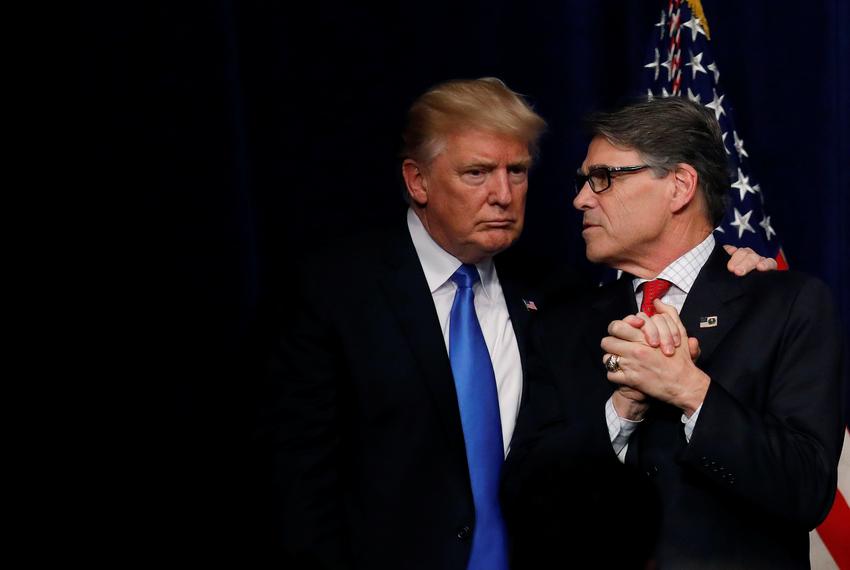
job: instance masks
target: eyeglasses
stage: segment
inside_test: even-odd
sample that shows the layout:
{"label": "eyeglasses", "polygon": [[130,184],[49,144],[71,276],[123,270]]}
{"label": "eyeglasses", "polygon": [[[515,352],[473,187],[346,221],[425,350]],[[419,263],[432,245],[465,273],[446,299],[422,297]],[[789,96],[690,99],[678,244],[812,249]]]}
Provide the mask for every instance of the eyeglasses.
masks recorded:
{"label": "eyeglasses", "polygon": [[585,175],[580,170],[575,173],[575,191],[577,195],[586,183],[589,183],[591,190],[595,193],[600,193],[610,188],[612,175],[627,174],[638,172],[649,167],[649,165],[641,165],[637,166],[607,167],[597,167],[592,169]]}

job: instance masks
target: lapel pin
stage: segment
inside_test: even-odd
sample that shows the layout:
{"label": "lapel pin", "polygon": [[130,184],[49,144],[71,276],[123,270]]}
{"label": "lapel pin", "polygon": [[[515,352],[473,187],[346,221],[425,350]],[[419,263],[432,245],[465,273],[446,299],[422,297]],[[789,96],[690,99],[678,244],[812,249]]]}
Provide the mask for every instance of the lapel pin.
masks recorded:
{"label": "lapel pin", "polygon": [[537,307],[534,301],[533,301],[522,299],[522,301],[528,311],[537,311]]}
{"label": "lapel pin", "polygon": [[718,323],[718,316],[708,316],[706,317],[700,317],[699,324],[699,328],[709,328],[716,327]]}

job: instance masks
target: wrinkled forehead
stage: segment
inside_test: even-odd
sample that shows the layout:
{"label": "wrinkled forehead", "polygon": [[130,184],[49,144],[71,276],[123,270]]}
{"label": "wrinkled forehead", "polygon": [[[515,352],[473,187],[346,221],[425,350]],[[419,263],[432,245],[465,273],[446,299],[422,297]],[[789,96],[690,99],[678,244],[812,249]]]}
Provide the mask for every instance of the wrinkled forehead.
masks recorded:
{"label": "wrinkled forehead", "polygon": [[622,166],[630,164],[636,164],[642,162],[642,156],[640,152],[634,148],[616,144],[601,135],[596,135],[590,143],[584,160],[581,165],[583,170],[598,166]]}
{"label": "wrinkled forehead", "polygon": [[514,133],[507,133],[491,129],[484,129],[472,126],[467,126],[450,130],[435,140],[432,149],[434,158],[441,153],[484,155],[498,155],[503,156],[512,162],[517,161],[530,163],[532,159],[531,143],[522,137]]}

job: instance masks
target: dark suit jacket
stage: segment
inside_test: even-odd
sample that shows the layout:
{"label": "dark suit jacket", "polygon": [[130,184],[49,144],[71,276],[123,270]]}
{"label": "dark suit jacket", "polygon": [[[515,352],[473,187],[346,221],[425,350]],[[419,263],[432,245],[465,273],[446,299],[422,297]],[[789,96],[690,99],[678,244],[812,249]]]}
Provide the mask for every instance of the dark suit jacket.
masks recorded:
{"label": "dark suit jacket", "polygon": [[[689,335],[699,339],[702,352],[697,364],[712,380],[690,442],[686,444],[680,410],[655,401],[630,443],[625,467],[614,463],[602,408],[613,388],[606,380],[599,343],[610,321],[637,311],[629,276],[600,289],[589,301],[549,310],[535,336],[527,397],[530,414],[521,413],[506,474],[506,508],[518,537],[519,558],[552,548],[537,540],[542,525],[559,525],[552,513],[567,508],[579,519],[600,525],[602,535],[583,539],[603,557],[622,548],[617,535],[636,533],[655,544],[648,553],[658,568],[808,568],[808,532],[826,516],[832,504],[843,432],[841,383],[845,373],[844,338],[828,290],[820,281],[792,272],[753,273],[741,279],[726,271],[727,254],[718,246],[700,273],[680,314]],[[637,554],[628,565],[642,567],[639,541],[628,545]],[[716,317],[716,327],[700,327],[701,317]],[[582,553],[583,544],[573,544]]]}
{"label": "dark suit jacket", "polygon": [[[292,319],[282,339],[272,377],[275,407],[270,420],[276,434],[277,486],[281,497],[279,535],[290,564],[295,567],[465,569],[475,518],[460,418],[449,359],[431,294],[405,224],[393,233],[374,235],[344,244],[329,255],[314,258],[307,269]],[[531,315],[522,301],[524,295],[502,259],[497,257],[496,266],[523,359],[525,326]]]}

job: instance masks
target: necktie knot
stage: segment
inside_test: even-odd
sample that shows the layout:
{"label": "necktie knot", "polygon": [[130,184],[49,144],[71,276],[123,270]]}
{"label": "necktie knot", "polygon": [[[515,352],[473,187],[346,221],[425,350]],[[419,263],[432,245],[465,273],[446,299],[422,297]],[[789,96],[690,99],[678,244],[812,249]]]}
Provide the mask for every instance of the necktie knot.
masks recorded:
{"label": "necktie knot", "polygon": [[643,297],[640,310],[649,316],[655,315],[655,310],[653,305],[653,301],[664,296],[671,286],[671,282],[661,279],[657,279],[643,283]]}
{"label": "necktie knot", "polygon": [[480,278],[476,267],[471,264],[462,264],[456,271],[451,278],[454,283],[460,288],[471,288]]}

